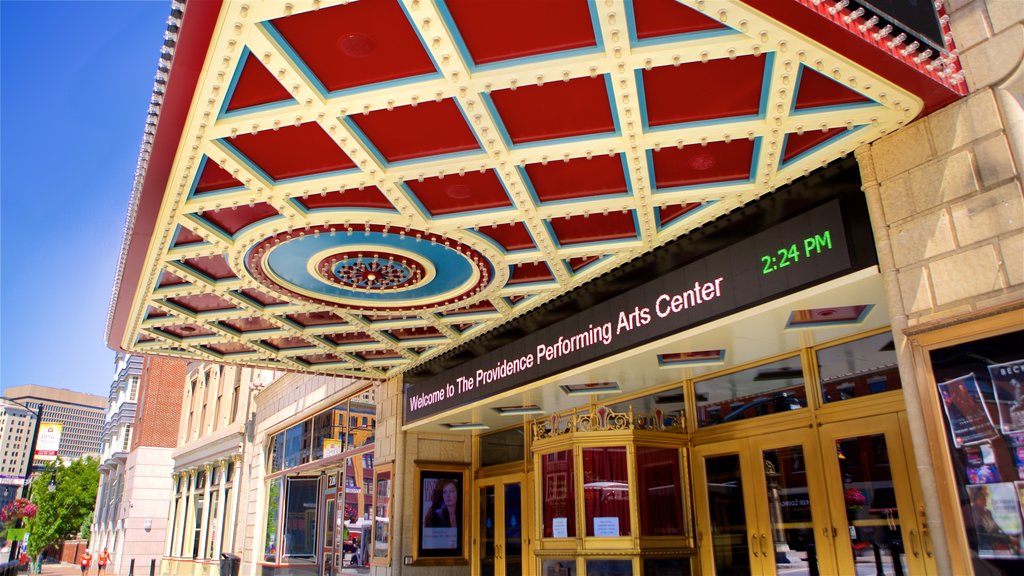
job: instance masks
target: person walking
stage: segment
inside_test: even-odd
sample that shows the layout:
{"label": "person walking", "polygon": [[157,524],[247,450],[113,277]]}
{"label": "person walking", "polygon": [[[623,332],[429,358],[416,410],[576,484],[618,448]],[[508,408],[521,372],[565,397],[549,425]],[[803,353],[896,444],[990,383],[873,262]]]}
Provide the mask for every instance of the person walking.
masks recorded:
{"label": "person walking", "polygon": [[88,548],[82,556],[80,563],[81,567],[81,571],[83,576],[88,576],[89,571],[91,563],[93,557],[90,550]]}
{"label": "person walking", "polygon": [[105,547],[100,554],[97,559],[97,576],[102,576],[104,571],[109,563],[110,557],[108,550]]}

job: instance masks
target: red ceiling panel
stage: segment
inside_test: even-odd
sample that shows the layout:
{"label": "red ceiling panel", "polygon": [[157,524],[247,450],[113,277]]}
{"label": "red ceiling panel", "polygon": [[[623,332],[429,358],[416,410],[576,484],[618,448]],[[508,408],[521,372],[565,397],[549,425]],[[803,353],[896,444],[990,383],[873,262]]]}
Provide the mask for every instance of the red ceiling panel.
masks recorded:
{"label": "red ceiling panel", "polygon": [[532,262],[530,263],[524,263],[511,266],[511,273],[507,285],[512,285],[546,281],[552,281],[554,277],[551,271],[545,262]]}
{"label": "red ceiling panel", "polygon": [[652,153],[656,186],[661,189],[705,183],[744,180],[749,180],[755,147],[754,141],[745,138],[728,142],[713,142],[703,146],[697,144],[685,146],[681,149],[674,147],[663,148]]}
{"label": "red ceiling panel", "polygon": [[241,289],[241,293],[250,299],[262,306],[268,306],[280,304],[284,304],[285,301],[275,298],[255,289],[249,288]]}
{"label": "red ceiling panel", "polygon": [[635,238],[637,234],[632,211],[623,212],[617,211],[604,214],[593,214],[588,217],[577,216],[573,218],[559,217],[550,220],[550,225],[559,243],[563,246],[584,243],[631,238]]}
{"label": "red ceiling panel", "polygon": [[160,318],[169,316],[169,313],[160,309],[151,306],[147,308],[146,319]]}
{"label": "red ceiling panel", "polygon": [[282,338],[272,338],[263,340],[262,342],[274,348],[279,350],[311,347],[312,345],[302,338],[296,337],[286,337]]}
{"label": "red ceiling panel", "polygon": [[332,354],[317,354],[315,355],[311,355],[299,356],[298,359],[312,365],[330,363],[343,362],[347,360]]}
{"label": "red ceiling panel", "polygon": [[188,228],[178,225],[175,237],[173,243],[173,247],[179,247],[204,242],[203,238]]}
{"label": "red ceiling panel", "polygon": [[235,342],[220,342],[222,343],[211,344],[202,346],[214,352],[223,355],[251,352],[251,348],[243,344]]}
{"label": "red ceiling panel", "polygon": [[494,91],[489,95],[513,144],[519,144],[592,134],[613,132],[615,128],[605,76],[575,78],[567,83],[559,80],[540,85],[533,85]]}
{"label": "red ceiling panel", "polygon": [[251,206],[247,205],[205,211],[199,214],[203,218],[219,228],[230,236],[234,235],[245,227],[265,219],[279,215],[277,210],[268,204],[260,202]]}
{"label": "red ceiling panel", "polygon": [[182,260],[182,263],[187,266],[215,280],[220,280],[237,278],[223,255],[214,255]]}
{"label": "red ceiling panel", "polygon": [[658,210],[659,225],[664,226],[682,217],[693,210],[701,206],[701,203],[689,203],[685,204],[679,204],[662,207]]}
{"label": "red ceiling panel", "polygon": [[161,272],[158,284],[158,288],[162,288],[189,284],[189,282],[166,270]]}
{"label": "red ceiling panel", "polygon": [[666,65],[642,71],[642,75],[648,125],[653,127],[720,118],[754,115],[759,114],[766,57],[742,56],[731,60],[727,58],[682,64],[678,66]]}
{"label": "red ceiling panel", "polygon": [[794,133],[790,133],[786,135],[785,146],[783,152],[783,162],[787,162],[804,152],[841,135],[847,130],[843,127],[837,127],[825,131],[817,130],[808,131],[802,134]]}
{"label": "red ceiling panel", "polygon": [[364,0],[343,5],[303,13],[273,20],[272,24],[328,91],[335,91],[393,80],[418,76],[435,72],[435,67],[399,3],[393,0]]}
{"label": "red ceiling panel", "polygon": [[235,319],[222,321],[222,324],[240,333],[278,329],[279,327],[269,320],[259,317],[251,317],[249,318]]}
{"label": "red ceiling panel", "polygon": [[222,190],[242,187],[243,184],[210,158],[206,158],[194,191],[195,194],[200,194]]}
{"label": "red ceiling panel", "polygon": [[349,332],[345,333],[338,333],[327,335],[324,337],[337,345],[363,343],[369,343],[376,342],[376,340],[364,332]]}
{"label": "red ceiling panel", "polygon": [[287,318],[304,327],[335,324],[343,324],[344,322],[342,318],[331,312],[323,311],[318,311],[320,312],[292,314],[287,315]]}
{"label": "red ceiling panel", "polygon": [[492,169],[482,173],[475,171],[467,172],[462,175],[454,174],[443,177],[426,178],[422,181],[414,180],[406,181],[406,185],[410,188],[423,206],[434,216],[476,211],[485,209],[510,207],[512,204],[501,182]]}
{"label": "red ceiling panel", "polygon": [[522,222],[518,221],[513,223],[486,226],[482,226],[477,230],[481,233],[489,237],[501,246],[507,252],[534,248],[535,244],[526,226]]}
{"label": "red ceiling panel", "polygon": [[457,315],[487,312],[492,312],[497,311],[489,300],[482,300],[476,303],[444,313],[442,316],[448,317]]}
{"label": "red ceiling panel", "polygon": [[459,107],[453,99],[445,99],[440,102],[432,101],[422,102],[415,106],[409,105],[375,111],[365,115],[361,114],[347,117],[364,133],[371,143],[388,163],[435,155],[461,152],[479,149],[479,144],[466,122]]}
{"label": "red ceiling panel", "polygon": [[390,330],[389,334],[397,340],[402,341],[442,337],[444,336],[438,329],[432,326],[424,326],[419,327],[396,329]]}
{"label": "red ceiling panel", "polygon": [[680,3],[676,0],[631,0],[633,9],[636,28],[636,38],[641,39],[728,28],[719,22],[704,15],[699,12]]}
{"label": "red ceiling panel", "polygon": [[211,335],[213,331],[206,327],[191,323],[162,327],[157,330],[178,338],[186,338]]}
{"label": "red ceiling panel", "polygon": [[560,161],[530,164],[525,167],[530,182],[538,198],[542,202],[625,193],[627,189],[621,154],[612,156],[604,155],[596,156],[589,159],[583,157],[572,159],[568,162]]}
{"label": "red ceiling panel", "polygon": [[235,148],[274,180],[279,180],[313,174],[325,173],[353,168],[355,164],[314,121],[298,125],[283,126],[276,130],[265,130],[256,134],[244,133],[226,141]]}
{"label": "red ceiling panel", "polygon": [[167,301],[178,306],[186,309],[194,313],[198,313],[219,310],[227,310],[237,308],[234,304],[215,294],[209,293],[207,294],[199,294],[189,295],[172,298],[168,298]]}
{"label": "red ceiling panel", "polygon": [[871,102],[872,101],[859,93],[807,67],[802,67],[796,99],[793,107],[798,110],[833,105]]}
{"label": "red ceiling panel", "polygon": [[228,112],[259,105],[290,100],[291,95],[256,58],[253,54],[249,53],[243,65],[226,108]]}
{"label": "red ceiling panel", "polygon": [[600,256],[587,256],[585,257],[579,257],[571,258],[566,261],[573,272],[578,271],[588,265],[600,259]]}
{"label": "red ceiling panel", "polygon": [[553,1],[531,0],[445,0],[445,3],[474,62],[478,65],[503,61],[523,57],[596,46],[594,27],[587,0],[563,0]]}
{"label": "red ceiling panel", "polygon": [[296,198],[295,200],[308,210],[340,208],[368,208],[394,210],[394,207],[377,186],[365,186],[362,190],[355,188],[342,191],[334,191],[323,194],[312,194],[305,198]]}

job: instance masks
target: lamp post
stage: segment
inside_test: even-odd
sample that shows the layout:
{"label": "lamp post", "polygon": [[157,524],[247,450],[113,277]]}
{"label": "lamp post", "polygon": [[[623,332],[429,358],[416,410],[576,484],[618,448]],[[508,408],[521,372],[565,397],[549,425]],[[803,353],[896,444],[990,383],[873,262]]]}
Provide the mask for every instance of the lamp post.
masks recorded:
{"label": "lamp post", "polygon": [[[29,414],[36,418],[32,439],[28,447],[28,454],[25,472],[20,497],[24,499],[27,495],[30,485],[31,474],[34,457],[35,448],[38,438],[44,405],[40,401],[37,411],[33,414],[31,408],[19,402],[4,397],[0,397],[4,402],[16,405],[29,411]],[[15,558],[17,548],[16,543],[11,542],[11,554],[8,560]],[[19,526],[23,521],[19,520]]]}

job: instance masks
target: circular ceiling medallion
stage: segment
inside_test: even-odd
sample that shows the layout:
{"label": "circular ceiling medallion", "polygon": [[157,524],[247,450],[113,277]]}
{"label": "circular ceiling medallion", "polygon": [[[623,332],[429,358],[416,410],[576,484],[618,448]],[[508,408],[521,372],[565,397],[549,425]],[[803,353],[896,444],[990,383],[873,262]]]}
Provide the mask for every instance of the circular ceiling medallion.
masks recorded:
{"label": "circular ceiling medallion", "polygon": [[454,199],[464,199],[469,198],[472,194],[472,189],[468,186],[464,184],[453,184],[446,187],[445,190],[446,195]]}
{"label": "circular ceiling medallion", "polygon": [[286,231],[262,240],[246,252],[245,265],[250,274],[265,286],[301,301],[325,304],[353,310],[387,312],[437,308],[460,303],[478,294],[493,279],[493,268],[484,256],[469,246],[448,238],[416,230],[407,230],[397,233],[376,224],[358,229],[332,231],[325,225]]}
{"label": "circular ceiling medallion", "polygon": [[338,46],[341,52],[346,55],[355,58],[363,58],[367,57],[373,53],[375,47],[373,42],[369,37],[362,34],[354,33],[350,33],[339,38],[338,42]]}

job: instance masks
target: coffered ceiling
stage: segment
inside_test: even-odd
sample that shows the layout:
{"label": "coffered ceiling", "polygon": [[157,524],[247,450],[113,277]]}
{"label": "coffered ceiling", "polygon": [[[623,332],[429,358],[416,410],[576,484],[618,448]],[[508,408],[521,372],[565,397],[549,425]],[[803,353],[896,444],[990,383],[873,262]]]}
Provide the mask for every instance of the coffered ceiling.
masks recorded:
{"label": "coffered ceiling", "polygon": [[191,0],[172,15],[140,164],[107,333],[111,346],[130,351],[295,370],[382,378],[402,372],[535,308],[662,244],[680,237],[908,123],[923,111],[955,98],[963,91],[954,57],[917,53],[865,13],[827,1],[521,0],[389,0],[268,2]]}

